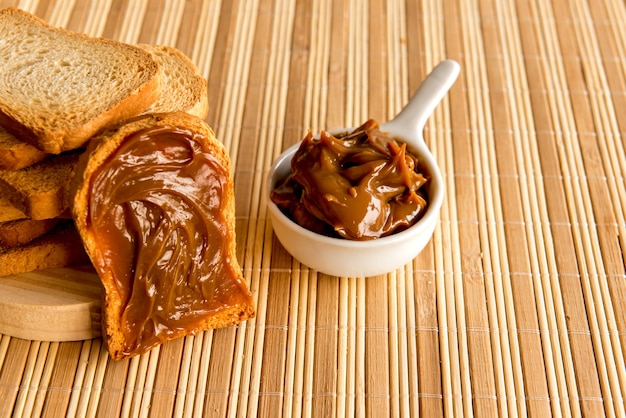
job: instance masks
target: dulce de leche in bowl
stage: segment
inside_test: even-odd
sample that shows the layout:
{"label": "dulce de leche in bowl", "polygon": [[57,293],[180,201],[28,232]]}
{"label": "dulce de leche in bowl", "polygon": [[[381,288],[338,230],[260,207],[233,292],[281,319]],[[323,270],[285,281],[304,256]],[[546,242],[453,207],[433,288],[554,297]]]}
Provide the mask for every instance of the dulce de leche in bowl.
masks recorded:
{"label": "dulce de leche in bowl", "polygon": [[290,147],[277,158],[270,169],[266,183],[268,210],[274,231],[281,244],[292,256],[303,264],[319,272],[343,277],[365,277],[388,273],[412,261],[429,242],[437,223],[444,195],[444,183],[438,166],[423,137],[423,128],[426,120],[457,78],[460,68],[456,61],[446,60],[437,65],[422,83],[409,102],[395,118],[379,126],[374,120],[368,120],[356,129],[342,129],[329,133],[322,131],[319,135],[307,134],[303,141]]}
{"label": "dulce de leche in bowl", "polygon": [[407,145],[381,131],[378,123],[370,119],[354,130],[333,135],[324,131],[315,137],[309,131],[291,160],[291,173],[279,182],[271,193],[271,199],[283,213],[299,225],[311,231],[331,237],[353,240],[369,240],[387,236],[406,229],[419,220],[428,205],[424,187],[428,180],[419,170],[419,160],[407,149]]}

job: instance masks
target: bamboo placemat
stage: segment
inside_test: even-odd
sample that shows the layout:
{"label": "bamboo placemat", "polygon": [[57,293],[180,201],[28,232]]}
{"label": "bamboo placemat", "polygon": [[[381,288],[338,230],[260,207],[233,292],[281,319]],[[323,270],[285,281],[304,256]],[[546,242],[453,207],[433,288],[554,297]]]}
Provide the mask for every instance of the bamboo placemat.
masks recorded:
{"label": "bamboo placemat", "polygon": [[[377,0],[123,1],[0,1],[1,6],[19,6],[51,22],[81,32],[125,41],[170,44],[186,53],[209,80],[210,122],[232,157],[236,186],[238,254],[257,304],[258,318],[241,325],[171,342],[143,356],[119,364],[110,360],[99,339],[65,343],[26,341],[3,335],[0,340],[0,409],[3,416],[341,416],[624,416],[626,392],[626,219],[626,117],[626,5],[620,0],[516,0]],[[311,129],[355,126],[370,116],[383,122],[397,113],[433,66],[447,57],[462,64],[461,77],[427,123],[425,135],[445,177],[446,197],[438,226],[430,244],[412,263],[388,275],[364,279],[332,277],[315,273],[291,258],[274,237],[265,207],[264,178],[273,158]]]}

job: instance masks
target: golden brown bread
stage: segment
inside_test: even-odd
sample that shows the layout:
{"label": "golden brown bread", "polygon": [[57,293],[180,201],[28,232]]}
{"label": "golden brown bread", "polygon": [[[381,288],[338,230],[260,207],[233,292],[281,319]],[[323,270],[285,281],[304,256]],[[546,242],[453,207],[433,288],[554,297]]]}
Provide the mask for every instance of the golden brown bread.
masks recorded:
{"label": "golden brown bread", "polygon": [[[149,52],[154,59],[159,65],[159,75],[162,87],[159,97],[143,114],[183,111],[203,119],[207,116],[208,108],[207,82],[190,59],[179,50],[170,46],[140,44],[136,46]],[[42,160],[50,155],[7,131],[4,127],[0,126],[0,170],[8,169],[15,170],[30,166]]]}
{"label": "golden brown bread", "polygon": [[25,214],[20,210],[15,207],[11,202],[11,201],[4,196],[0,195],[0,222],[7,222],[27,218],[26,214]]}
{"label": "golden brown bread", "polygon": [[[232,325],[255,316],[254,305],[236,257],[234,191],[229,158],[223,146],[206,123],[197,117],[180,112],[139,117],[93,138],[78,164],[70,193],[73,197],[71,210],[88,254],[104,285],[103,331],[111,357],[117,360],[140,354],[162,342],[204,330]],[[189,174],[168,176],[167,170],[176,165],[169,160],[168,153],[180,155],[168,140],[172,130],[190,139],[191,146],[200,146],[210,162],[199,166],[201,182],[210,177],[219,193],[213,193],[205,187],[191,196],[181,196],[191,180]],[[150,170],[144,165],[132,166],[130,180],[120,174],[126,172],[117,165],[129,151],[141,155],[138,137],[165,131],[162,137],[151,137],[146,146],[155,146],[157,150],[144,153],[159,162]],[[180,248],[178,243],[197,242],[195,237],[204,233],[194,225],[212,225],[214,221],[223,226],[211,230],[219,236],[207,234],[207,238],[201,238],[198,246]],[[196,206],[207,206],[209,211],[215,211],[220,219],[199,219],[205,212],[185,209]],[[167,299],[166,293],[174,294],[187,301],[185,307]],[[166,179],[162,186],[156,187],[149,181],[155,176]],[[213,179],[217,174],[210,165],[216,163],[224,179]],[[147,313],[142,312],[143,306],[161,306]],[[217,252],[213,253],[213,242],[219,242]],[[204,306],[215,299],[220,305]],[[190,299],[199,293],[202,300]],[[195,254],[190,262],[187,258],[191,252]],[[168,143],[167,147],[159,148],[161,142]],[[185,219],[184,223],[174,223],[179,218]],[[158,328],[158,337],[150,332]],[[151,174],[143,178],[144,170]],[[211,199],[201,199],[206,193]],[[127,270],[119,267],[128,263]]]}
{"label": "golden brown bread", "polygon": [[4,127],[0,126],[0,170],[17,170],[34,164],[44,159],[48,154],[9,133]]}
{"label": "golden brown bread", "polygon": [[40,220],[24,219],[11,221],[0,223],[0,245],[8,247],[14,247],[25,244],[45,234],[55,227],[60,222],[61,218],[55,218],[51,219]]}
{"label": "golden brown bread", "polygon": [[163,45],[156,45],[138,44],[139,47],[148,51],[159,65],[159,70],[162,80],[162,91],[159,97],[143,114],[159,113],[183,111],[202,119],[206,118],[208,111],[208,105],[207,82],[193,62],[177,48]]}
{"label": "golden brown bread", "polygon": [[0,276],[8,275],[51,268],[56,268],[87,263],[89,260],[84,250],[80,237],[75,228],[71,219],[66,219],[59,222],[57,226],[44,235],[23,245],[12,247],[0,245]]}
{"label": "golden brown bread", "polygon": [[0,124],[17,136],[28,141],[43,151],[56,154],[83,146],[89,138],[108,125],[139,114],[151,105],[159,96],[161,88],[158,65],[149,53],[142,49],[123,43],[101,38],[95,38],[52,26],[35,16],[16,8],[0,9],[0,119]]}
{"label": "golden brown bread", "polygon": [[0,169],[21,169],[42,160],[50,153],[55,154],[83,146],[94,134],[108,126],[140,114],[183,111],[204,119],[208,111],[207,82],[190,59],[174,47],[159,45],[132,45],[101,38],[94,38],[52,26],[33,15],[16,8],[0,9],[0,81],[4,78],[6,82],[0,84]]}
{"label": "golden brown bread", "polygon": [[16,209],[24,213],[27,217],[37,220],[56,218],[66,211],[68,202],[66,196],[75,165],[78,160],[79,152],[76,151],[49,158],[31,166],[18,170],[0,170],[0,195]]}

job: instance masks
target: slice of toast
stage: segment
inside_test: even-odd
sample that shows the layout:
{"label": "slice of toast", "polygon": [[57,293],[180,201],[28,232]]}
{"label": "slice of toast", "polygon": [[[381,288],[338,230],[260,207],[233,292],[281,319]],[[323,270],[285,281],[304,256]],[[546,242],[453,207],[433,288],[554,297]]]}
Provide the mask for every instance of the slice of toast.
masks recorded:
{"label": "slice of toast", "polygon": [[51,268],[55,268],[88,263],[89,260],[85,252],[79,235],[71,219],[67,219],[62,221],[54,228],[46,234],[24,245],[13,247],[0,246],[0,276],[4,276]]}
{"label": "slice of toast", "polygon": [[166,341],[205,330],[232,325],[255,315],[254,303],[236,259],[234,189],[229,157],[209,126],[199,118],[180,112],[145,116],[108,131],[93,139],[78,164],[71,189],[72,213],[88,254],[104,286],[103,330],[111,358],[118,360],[141,354]]}
{"label": "slice of toast", "polygon": [[29,218],[37,220],[54,218],[59,216],[68,208],[68,189],[80,151],[66,153],[47,159],[28,167],[18,170],[0,170],[0,194],[16,209],[22,212]]}
{"label": "slice of toast", "polygon": [[35,16],[16,8],[7,8],[0,11],[0,124],[17,136],[29,142],[45,152],[56,154],[81,147],[95,134],[105,126],[140,114],[158,99],[161,87],[158,65],[149,53],[143,49],[119,42],[100,38],[94,38],[52,26]]}
{"label": "slice of toast", "polygon": [[[159,73],[162,88],[158,100],[142,113],[163,113],[179,111],[183,111],[202,119],[206,118],[208,111],[208,101],[207,80],[201,75],[193,62],[179,50],[173,47],[161,45],[138,44],[138,46],[150,53],[159,66]],[[49,154],[26,142],[17,138],[0,125],[0,169],[11,169],[15,170],[29,166],[46,158]]]}
{"label": "slice of toast", "polygon": [[61,220],[61,218],[52,218],[43,220],[23,219],[0,223],[0,245],[7,247],[15,247],[26,244],[42,236],[54,228]]}
{"label": "slice of toast", "polygon": [[161,45],[138,44],[138,46],[148,51],[159,65],[162,81],[162,91],[159,99],[146,110],[143,114],[154,113],[161,113],[181,111],[188,113],[202,119],[206,118],[208,111],[208,95],[207,80],[201,75],[193,62],[181,51],[173,47]]}
{"label": "slice of toast", "polygon": [[30,144],[17,138],[12,134],[7,131],[4,127],[0,126],[0,170],[17,170],[29,166],[42,160],[49,155]]}
{"label": "slice of toast", "polygon": [[[179,50],[173,47],[161,45],[138,44],[138,47],[150,53],[152,57],[158,65],[161,88],[158,99],[147,109],[142,113],[161,113],[183,111],[203,119],[208,115],[208,102],[207,83],[193,62]],[[11,169],[15,170],[29,166],[46,158],[49,154],[29,143],[16,137],[0,125],[0,169]]]}
{"label": "slice of toast", "polygon": [[[208,103],[207,80],[201,75],[193,62],[179,50],[170,46],[139,44],[139,47],[149,52],[159,65],[159,72],[162,88],[158,100],[142,113],[161,113],[183,111],[203,119],[208,115]],[[42,151],[36,147],[16,137],[0,125],[0,169],[10,169],[14,170],[27,167],[42,160],[51,154]]]}
{"label": "slice of toast", "polygon": [[6,197],[0,194],[0,222],[7,222],[27,218],[26,214],[25,214],[20,210],[15,207]]}

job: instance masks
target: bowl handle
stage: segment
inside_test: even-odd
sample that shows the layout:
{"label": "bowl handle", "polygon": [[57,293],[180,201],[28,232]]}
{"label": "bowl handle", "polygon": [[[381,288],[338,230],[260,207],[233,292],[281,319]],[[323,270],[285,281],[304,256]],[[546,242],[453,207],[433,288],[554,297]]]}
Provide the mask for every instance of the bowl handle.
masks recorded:
{"label": "bowl handle", "polygon": [[460,71],[460,66],[455,60],[446,60],[439,63],[422,82],[418,89],[407,104],[394,119],[381,125],[381,129],[393,132],[402,132],[411,133],[410,137],[416,139],[421,137],[421,133],[428,118],[456,80]]}

